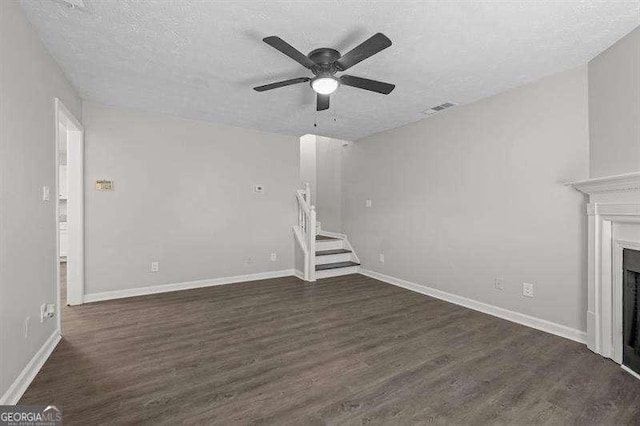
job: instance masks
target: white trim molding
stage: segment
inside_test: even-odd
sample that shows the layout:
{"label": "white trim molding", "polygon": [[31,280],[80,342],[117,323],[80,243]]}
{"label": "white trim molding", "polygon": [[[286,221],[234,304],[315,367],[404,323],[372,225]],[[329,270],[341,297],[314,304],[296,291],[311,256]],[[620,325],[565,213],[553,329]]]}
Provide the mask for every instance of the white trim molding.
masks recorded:
{"label": "white trim molding", "polygon": [[38,373],[49,357],[54,351],[61,339],[60,330],[56,329],[53,334],[49,337],[25,367],[11,385],[6,392],[0,399],[0,405],[16,405],[22,396]]}
{"label": "white trim molding", "polygon": [[588,300],[587,321],[587,345],[590,350],[610,359],[622,364],[622,249],[627,248],[637,249],[640,245],[640,241],[624,241],[616,240],[615,233],[616,225],[629,224],[640,227],[640,172],[585,180],[569,184],[589,196],[589,202],[586,207],[586,214],[588,218]]}
{"label": "white trim molding", "polygon": [[163,293],[184,290],[215,286],[262,280],[292,276],[297,276],[295,269],[288,269],[286,270],[274,271],[244,275],[203,280],[158,285],[96,293],[84,294],[84,302],[87,303],[124,298]]}
{"label": "white trim molding", "polygon": [[434,288],[404,280],[361,268],[360,274],[412,291],[442,300],[516,323],[585,344],[586,340],[586,333],[582,331],[566,326],[499,307],[475,300],[439,290]]}
{"label": "white trim molding", "polygon": [[621,365],[621,367],[624,371],[628,373],[637,379],[639,379],[640,381],[640,374],[637,373],[632,370],[626,366],[625,365]]}
{"label": "white trim molding", "polygon": [[59,229],[60,207],[59,191],[60,187],[59,164],[59,157],[62,134],[60,130],[62,124],[65,129],[66,149],[69,162],[68,174],[70,178],[68,182],[69,195],[67,205],[69,251],[67,255],[67,278],[66,297],[68,305],[78,305],[83,303],[83,295],[85,290],[84,213],[84,127],[59,98],[54,98],[55,138],[54,145],[56,154],[54,158],[55,162],[55,204],[56,264],[55,278],[57,297],[56,309],[57,325],[61,330],[61,307],[60,258],[60,236]]}

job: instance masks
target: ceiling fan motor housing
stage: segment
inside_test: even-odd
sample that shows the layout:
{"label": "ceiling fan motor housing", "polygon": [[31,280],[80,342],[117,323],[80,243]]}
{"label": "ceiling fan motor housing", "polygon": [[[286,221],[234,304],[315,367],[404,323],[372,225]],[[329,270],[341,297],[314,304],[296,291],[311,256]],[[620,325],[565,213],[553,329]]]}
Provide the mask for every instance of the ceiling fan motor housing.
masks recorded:
{"label": "ceiling fan motor housing", "polygon": [[341,57],[340,52],[334,49],[328,48],[319,48],[312,51],[306,56],[318,65],[315,69],[311,70],[317,75],[324,73],[328,73],[335,74],[338,70],[335,66],[335,61]]}

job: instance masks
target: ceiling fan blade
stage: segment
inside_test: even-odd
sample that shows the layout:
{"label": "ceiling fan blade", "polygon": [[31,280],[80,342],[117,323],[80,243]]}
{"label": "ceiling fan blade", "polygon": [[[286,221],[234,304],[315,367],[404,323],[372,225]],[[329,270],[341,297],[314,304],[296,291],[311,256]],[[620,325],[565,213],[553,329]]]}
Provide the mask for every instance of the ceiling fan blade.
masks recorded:
{"label": "ceiling fan blade", "polygon": [[302,53],[286,42],[280,38],[276,36],[270,36],[263,39],[264,42],[281,52],[302,65],[307,68],[311,69],[315,68],[317,64],[310,59]]}
{"label": "ceiling fan blade", "polygon": [[353,49],[334,62],[340,70],[343,71],[362,61],[387,48],[392,45],[391,40],[382,33],[376,33],[376,34]]}
{"label": "ceiling fan blade", "polygon": [[311,79],[307,77],[302,77],[278,82],[260,86],[254,88],[255,91],[261,92],[274,89],[291,85],[309,81]]}
{"label": "ceiling fan blade", "polygon": [[347,75],[340,76],[340,82],[345,85],[354,87],[375,92],[387,95],[393,91],[396,85],[391,84],[368,79],[364,78]]}
{"label": "ceiling fan blade", "polygon": [[320,111],[329,109],[330,99],[330,95],[325,95],[317,94],[317,111]]}

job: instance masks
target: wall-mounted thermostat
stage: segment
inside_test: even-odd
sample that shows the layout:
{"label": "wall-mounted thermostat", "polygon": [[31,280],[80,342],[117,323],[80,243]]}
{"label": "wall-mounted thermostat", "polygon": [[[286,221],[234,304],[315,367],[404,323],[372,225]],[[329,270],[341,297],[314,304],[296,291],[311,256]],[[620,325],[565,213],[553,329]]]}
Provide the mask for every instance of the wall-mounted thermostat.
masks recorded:
{"label": "wall-mounted thermostat", "polygon": [[98,191],[112,191],[113,189],[113,181],[107,180],[97,180],[95,184],[95,190]]}
{"label": "wall-mounted thermostat", "polygon": [[253,187],[253,193],[258,194],[264,194],[264,185],[260,184],[254,184]]}

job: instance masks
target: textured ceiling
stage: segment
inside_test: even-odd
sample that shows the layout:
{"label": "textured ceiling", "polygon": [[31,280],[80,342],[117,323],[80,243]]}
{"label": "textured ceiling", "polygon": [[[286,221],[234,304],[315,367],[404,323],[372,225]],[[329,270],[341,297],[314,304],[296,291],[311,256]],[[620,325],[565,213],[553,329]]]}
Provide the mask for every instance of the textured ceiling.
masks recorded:
{"label": "textured ceiling", "polygon": [[[467,103],[585,63],[640,24],[639,1],[592,0],[468,1],[268,1],[86,0],[87,10],[71,9],[59,0],[21,0],[24,11],[83,99],[108,105],[157,112],[251,128],[298,135],[313,133],[350,140],[426,118],[421,111],[444,102]],[[344,53],[376,32],[384,32],[393,42],[393,46],[348,70],[350,74],[397,84],[395,91],[387,96],[342,86],[333,97],[330,111],[316,113],[313,91],[306,83],[257,94],[252,86],[300,76],[309,76],[310,72],[261,41],[264,36],[278,35],[306,54],[316,47],[333,47]]]}

